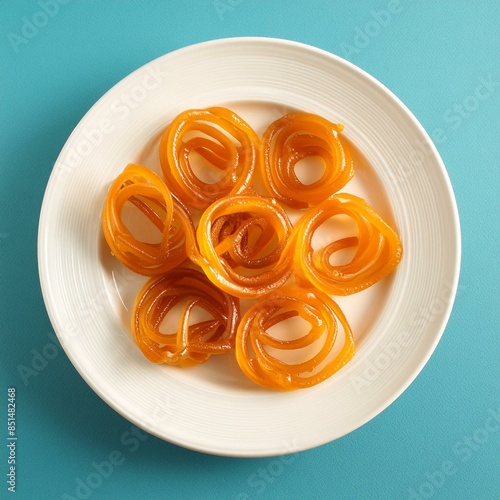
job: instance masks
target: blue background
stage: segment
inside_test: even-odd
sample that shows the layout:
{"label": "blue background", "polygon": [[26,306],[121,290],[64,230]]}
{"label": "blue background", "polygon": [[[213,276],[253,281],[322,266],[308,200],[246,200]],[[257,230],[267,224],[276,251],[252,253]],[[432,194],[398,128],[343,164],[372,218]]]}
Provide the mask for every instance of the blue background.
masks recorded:
{"label": "blue background", "polygon": [[[8,499],[7,482],[7,386],[17,388],[17,499],[91,498],[96,499],[176,498],[283,499],[406,499],[411,498],[500,499],[500,316],[499,312],[500,104],[500,1],[317,1],[227,0],[124,1],[0,0],[0,329],[1,333],[0,446],[0,497]],[[132,425],[112,410],[84,383],[59,346],[55,349],[38,282],[36,251],[38,217],[46,183],[59,152],[71,132],[93,103],[124,76],[147,62],[174,49],[205,40],[244,35],[280,37],[312,44],[347,58],[376,77],[402,99],[437,142],[456,193],[463,231],[463,256],[460,286],[451,319],[436,352],[415,382],[393,405],[365,426],[338,441],[282,459],[235,459],[210,456],[185,450],[142,433],[132,437]],[[111,453],[117,464],[97,475],[94,463],[108,461]],[[82,481],[90,481],[93,489],[78,488]],[[479,87],[483,100],[471,98]],[[23,366],[33,370],[22,378]],[[379,11],[392,9],[391,17]]]}

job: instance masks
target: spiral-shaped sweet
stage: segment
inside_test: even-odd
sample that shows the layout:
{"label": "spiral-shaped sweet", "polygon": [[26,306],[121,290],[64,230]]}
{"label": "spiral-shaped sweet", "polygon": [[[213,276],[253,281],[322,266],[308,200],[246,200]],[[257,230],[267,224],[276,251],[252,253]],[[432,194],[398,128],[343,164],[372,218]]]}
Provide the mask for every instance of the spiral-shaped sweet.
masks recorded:
{"label": "spiral-shaped sweet", "polygon": [[[333,123],[317,115],[303,112],[293,112],[282,117],[271,124],[266,130],[262,138],[262,144],[260,170],[265,185],[272,196],[285,205],[299,209],[315,205],[344,187],[354,174],[353,165],[349,151],[341,137],[342,125]],[[318,157],[323,161],[324,171],[320,178],[310,184],[304,184],[298,178],[295,171],[295,167],[298,162],[309,157]]]}
{"label": "spiral-shaped sweet", "polygon": [[289,237],[292,227],[287,214],[280,205],[273,200],[256,196],[231,196],[220,199],[209,207],[203,214],[199,222],[196,234],[200,258],[193,260],[203,268],[210,280],[226,292],[241,298],[256,298],[284,285],[292,273],[293,257],[289,249]]}
{"label": "spiral-shaped sweet", "polygon": [[[214,286],[203,273],[194,269],[180,267],[162,276],[151,278],[140,290],[135,301],[132,316],[132,330],[134,338],[145,357],[155,363],[186,366],[205,362],[211,355],[224,353],[233,350],[236,330],[239,320],[239,301]],[[176,306],[180,311],[177,329],[172,332],[162,333],[162,323]],[[195,308],[203,310],[209,318],[194,324],[191,320],[191,314]]]}
{"label": "spiral-shaped sweet", "polygon": [[[192,235],[194,231],[190,217],[181,203],[174,199],[162,179],[156,174],[147,168],[137,164],[129,164],[115,180],[109,189],[106,197],[101,220],[104,237],[114,256],[124,265],[131,270],[142,275],[152,276],[164,273],[178,266],[187,258],[186,249],[186,235]],[[161,241],[157,243],[144,242],[135,237],[122,219],[122,212],[126,203],[130,203],[143,213],[160,233]]]}
{"label": "spiral-shaped sweet", "polygon": [[[323,381],[343,367],[354,355],[355,349],[351,329],[339,306],[327,295],[311,288],[306,289],[291,285],[272,292],[261,299],[246,312],[242,319],[237,332],[235,349],[237,362],[246,376],[254,382],[266,388],[282,390],[290,390],[310,387]],[[309,331],[301,337],[289,336],[282,338],[271,335],[269,329],[286,320],[298,315],[311,325]],[[279,353],[288,353],[297,353],[293,362],[280,358]],[[342,346],[338,353],[333,356],[332,352],[337,341],[341,342]],[[320,347],[313,349],[314,353],[302,354],[316,343],[321,343]],[[343,339],[339,339],[339,323]]]}
{"label": "spiral-shaped sweet", "polygon": [[[221,197],[243,193],[249,189],[258,158],[259,140],[252,128],[234,112],[222,107],[215,107],[206,109],[190,109],[176,116],[164,133],[160,146],[160,161],[167,185],[178,198],[189,206],[201,209],[206,208]],[[204,181],[195,173],[190,158],[192,153],[199,155],[204,161],[205,178],[209,176],[213,177],[213,182]]]}
{"label": "spiral-shaped sweet", "polygon": [[[294,273],[300,283],[309,283],[325,293],[336,295],[349,295],[366,289],[390,274],[398,265],[402,256],[402,244],[397,234],[365,200],[351,194],[341,193],[328,198],[318,205],[309,209],[302,217],[294,228],[295,247],[294,258]],[[329,219],[338,215],[345,215],[351,218],[357,229],[358,234],[334,240],[318,249],[313,248],[313,235],[318,228]],[[355,253],[349,263],[337,265],[332,264],[331,258],[334,253],[347,248],[355,248]]]}

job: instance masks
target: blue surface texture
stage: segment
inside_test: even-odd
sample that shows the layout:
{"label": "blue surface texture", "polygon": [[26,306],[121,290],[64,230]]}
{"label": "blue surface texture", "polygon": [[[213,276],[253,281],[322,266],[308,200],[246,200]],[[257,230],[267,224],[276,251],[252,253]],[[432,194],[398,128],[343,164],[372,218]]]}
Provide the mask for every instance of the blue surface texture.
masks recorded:
{"label": "blue surface texture", "polygon": [[[109,0],[0,0],[0,330],[1,334],[0,393],[0,497],[24,499],[334,499],[482,499],[500,499],[500,228],[500,1],[336,0],[162,0],[129,1]],[[58,344],[45,310],[38,279],[36,251],[38,218],[46,184],[59,151],[76,125],[93,103],[127,74],[160,55],[205,40],[238,36],[266,36],[290,39],[314,45],[350,60],[386,85],[407,105],[434,139],[452,180],[461,217],[463,245],[461,278],[457,298],[447,329],[431,360],[408,390],[378,417],[346,437],[316,449],[281,458],[231,459],[188,451],[141,432],[106,405],[82,380]],[[7,407],[9,386],[16,389],[17,446],[15,451],[16,493],[9,491]]]}

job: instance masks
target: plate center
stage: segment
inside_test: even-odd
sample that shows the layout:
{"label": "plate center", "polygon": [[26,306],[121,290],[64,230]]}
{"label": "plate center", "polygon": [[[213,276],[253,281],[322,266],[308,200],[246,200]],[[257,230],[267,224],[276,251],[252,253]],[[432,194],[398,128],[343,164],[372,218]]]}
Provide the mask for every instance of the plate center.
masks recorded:
{"label": "plate center", "polygon": [[[158,366],[157,370],[162,370],[167,377],[177,379],[199,389],[203,386],[207,391],[232,390],[240,393],[243,388],[250,392],[262,390],[247,380],[239,369],[233,354],[213,356],[208,362],[192,368],[182,369],[166,366]],[[124,336],[131,336],[130,324],[132,307],[138,292],[147,279],[128,270],[111,256],[101,234],[101,254],[103,265],[102,271],[105,279],[108,295],[115,314],[122,326]],[[389,292],[391,280],[385,279],[365,291],[346,297],[333,297],[343,310],[352,328],[356,344],[358,348],[370,334],[371,329],[380,315]],[[389,201],[374,168],[352,142],[349,138],[349,130],[345,129],[344,134],[354,162],[355,175],[342,190],[364,198],[390,223],[393,219]],[[279,103],[237,101],[226,103],[215,103],[229,108],[237,113],[252,126],[258,135],[262,135],[267,126],[285,114],[298,110]],[[158,152],[162,134],[168,123],[152,133],[147,141],[131,155],[130,162],[146,166],[162,176]],[[318,239],[327,241],[328,237],[328,221],[318,231]],[[292,222],[296,221],[302,212],[289,211]],[[253,301],[242,301],[242,313],[246,310]],[[315,158],[304,160],[318,167]],[[321,174],[321,169],[314,169],[311,175]],[[349,259],[349,255],[340,255],[342,261]],[[305,181],[312,182],[310,174]],[[282,335],[277,325],[277,335]],[[348,221],[345,230],[349,231]],[[300,164],[300,171],[305,166]]]}

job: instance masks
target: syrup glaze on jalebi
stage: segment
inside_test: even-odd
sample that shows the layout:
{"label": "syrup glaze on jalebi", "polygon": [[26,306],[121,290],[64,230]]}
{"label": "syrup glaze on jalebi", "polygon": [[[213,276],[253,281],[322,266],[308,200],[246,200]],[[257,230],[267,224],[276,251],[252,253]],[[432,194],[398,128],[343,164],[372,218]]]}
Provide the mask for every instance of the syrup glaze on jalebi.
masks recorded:
{"label": "syrup glaze on jalebi", "polygon": [[[338,191],[350,180],[354,172],[350,153],[348,148],[344,145],[341,135],[344,125],[332,123],[317,115],[301,112],[294,112],[286,115],[272,123],[266,130],[262,139],[262,148],[260,165],[263,181],[270,194],[280,202],[293,208],[305,208],[316,204]],[[298,162],[309,157],[320,157],[324,164],[324,171],[320,178],[311,184],[304,184],[298,179],[295,169]]]}
{"label": "syrup glaze on jalebi", "polygon": [[[364,290],[382,279],[395,269],[402,257],[402,246],[397,234],[375,211],[366,201],[354,195],[342,193],[333,196],[307,211],[294,228],[295,249],[294,260],[294,273],[299,283],[312,285],[323,292],[333,295],[349,295]],[[350,217],[357,226],[357,236],[346,237],[329,243],[318,251],[314,251],[312,243],[314,232],[326,221],[334,216],[343,214]],[[348,264],[336,265],[331,264],[331,257],[336,251],[356,247],[355,255]]]}
{"label": "syrup glaze on jalebi", "polygon": [[[188,110],[178,115],[165,131],[160,144],[160,160],[168,187],[185,204],[202,210],[223,196],[245,193],[250,188],[258,157],[259,140],[252,128],[239,116],[226,108],[215,107],[203,110]],[[214,182],[205,182],[197,176],[191,165],[190,158],[191,153],[196,153],[205,160],[205,169],[218,179]]]}
{"label": "syrup glaze on jalebi", "polygon": [[[290,390],[308,387],[318,384],[336,372],[350,360],[354,354],[355,350],[351,329],[339,306],[327,295],[314,289],[306,289],[291,285],[272,292],[261,299],[246,312],[239,325],[236,340],[236,357],[239,365],[248,378],[264,387],[281,390]],[[298,315],[310,324],[310,329],[303,337],[284,340],[272,336],[268,331],[271,327]],[[309,347],[316,341],[321,341],[321,347],[311,358],[293,363],[289,363],[270,353],[269,349],[276,351],[293,351]],[[330,356],[337,339],[338,329],[337,321],[342,327],[344,339],[342,348],[336,356]]]}
{"label": "syrup glaze on jalebi", "polygon": [[[105,238],[114,256],[125,266],[136,273],[149,276],[162,274],[180,265],[187,258],[185,246],[186,235],[193,232],[192,224],[185,208],[181,203],[173,198],[162,179],[148,168],[130,163],[125,169],[113,182],[107,194],[102,215],[102,227]],[[131,232],[122,219],[123,208],[128,201],[145,215],[161,234],[161,241],[157,243],[149,243],[138,240]]]}
{"label": "syrup glaze on jalebi", "polygon": [[292,273],[293,258],[288,246],[292,226],[286,213],[274,200],[256,196],[233,196],[220,199],[209,207],[202,215],[196,233],[201,260],[195,260],[203,269],[212,282],[228,293],[243,298],[256,298],[284,285]]}
{"label": "syrup glaze on jalebi", "polygon": [[[132,329],[134,337],[143,354],[152,362],[173,365],[188,366],[205,362],[211,355],[224,353],[233,350],[236,330],[239,320],[239,301],[214,286],[203,273],[194,269],[180,267],[159,277],[151,278],[143,287],[137,296],[132,315]],[[172,309],[178,305],[182,306],[176,331],[164,334],[160,331],[162,323]],[[203,309],[210,318],[194,324],[190,323],[190,316],[195,308]]]}

